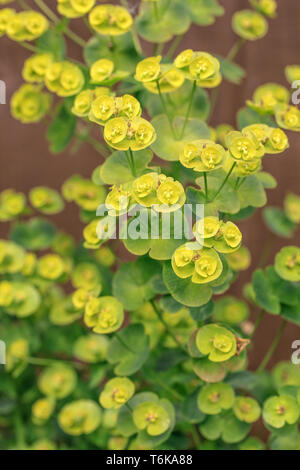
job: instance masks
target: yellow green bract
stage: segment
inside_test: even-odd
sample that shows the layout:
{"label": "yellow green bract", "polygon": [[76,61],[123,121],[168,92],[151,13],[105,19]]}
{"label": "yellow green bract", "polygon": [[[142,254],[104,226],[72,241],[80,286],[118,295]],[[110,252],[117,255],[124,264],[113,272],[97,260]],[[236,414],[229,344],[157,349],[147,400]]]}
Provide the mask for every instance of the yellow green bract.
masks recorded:
{"label": "yellow green bract", "polygon": [[101,393],[99,399],[100,403],[103,408],[112,409],[117,409],[121,407],[130,400],[134,393],[135,389],[134,384],[127,378],[120,378],[116,377],[116,378],[109,380],[105,385],[104,389]]}
{"label": "yellow green bract", "polygon": [[101,422],[102,415],[100,407],[94,401],[86,399],[83,399],[71,402],[64,406],[60,412],[58,417],[58,421],[60,426],[65,433],[74,436],[79,436],[83,434],[89,434],[98,428]]}

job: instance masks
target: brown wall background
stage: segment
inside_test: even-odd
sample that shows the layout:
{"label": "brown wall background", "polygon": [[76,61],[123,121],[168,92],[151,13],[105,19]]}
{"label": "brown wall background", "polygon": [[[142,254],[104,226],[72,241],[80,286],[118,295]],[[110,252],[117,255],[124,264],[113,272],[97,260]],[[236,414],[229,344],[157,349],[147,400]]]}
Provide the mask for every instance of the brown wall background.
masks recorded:
{"label": "brown wall background", "polygon": [[[58,189],[69,176],[76,173],[88,177],[101,160],[98,154],[90,147],[84,144],[78,153],[72,156],[69,151],[55,156],[49,153],[45,136],[45,124],[23,125],[12,118],[9,111],[9,104],[0,105],[1,126],[0,131],[0,191],[11,187],[26,193],[35,185],[45,185]],[[278,14],[276,19],[269,21],[269,33],[264,39],[253,42],[247,42],[235,60],[247,70],[247,76],[240,87],[224,82],[221,86],[220,97],[212,119],[212,125],[226,122],[234,125],[236,112],[252,94],[257,86],[266,82],[277,82],[288,86],[284,76],[284,66],[300,62],[300,3],[295,0],[278,0]],[[179,47],[178,52],[188,47],[198,50],[210,51],[225,56],[237,38],[231,29],[231,16],[237,10],[250,7],[247,0],[219,0],[226,9],[226,14],[218,19],[213,26],[203,28],[192,26]],[[268,204],[281,206],[285,193],[291,191],[299,194],[300,160],[300,137],[295,133],[290,133],[290,149],[283,155],[264,158],[264,169],[272,173],[278,182],[278,187],[268,192]],[[229,293],[241,294],[242,287],[249,279],[262,253],[271,242],[273,243],[268,262],[272,262],[275,253],[285,244],[299,244],[299,229],[292,241],[286,241],[270,235],[262,222],[261,211],[257,212],[251,219],[240,224],[246,246],[250,248],[253,258],[252,265],[239,279]],[[31,54],[6,37],[1,37],[0,42],[0,79],[5,81],[7,88],[7,104],[15,89],[22,84],[21,71],[24,60]],[[263,322],[255,337],[255,345],[250,354],[251,368],[255,368],[262,358],[277,330],[280,320],[270,314]],[[77,209],[69,204],[65,211],[54,218],[59,228],[72,234],[80,241],[82,226],[78,220]],[[289,359],[291,352],[290,346],[293,340],[300,338],[299,327],[289,325],[270,364],[275,363],[281,359]],[[86,27],[78,20],[74,20],[70,27],[82,37],[88,39],[90,34]],[[67,52],[70,57],[81,59],[80,48],[69,43]],[[6,236],[8,228],[6,224],[0,224],[0,237]],[[55,7],[56,0],[47,0],[48,6]],[[146,53],[151,54],[152,47],[144,44]],[[254,310],[253,318],[258,314]]]}

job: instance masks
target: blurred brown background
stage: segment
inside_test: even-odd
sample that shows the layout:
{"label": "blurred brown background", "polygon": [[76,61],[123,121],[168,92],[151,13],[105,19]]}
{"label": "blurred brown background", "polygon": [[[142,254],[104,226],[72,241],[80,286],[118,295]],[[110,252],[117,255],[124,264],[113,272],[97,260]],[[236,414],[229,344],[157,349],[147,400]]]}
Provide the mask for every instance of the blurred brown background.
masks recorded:
{"label": "blurred brown background", "polygon": [[[0,191],[11,187],[27,193],[32,186],[45,185],[58,189],[69,176],[76,173],[88,177],[92,171],[101,161],[99,154],[90,147],[84,144],[76,155],[71,155],[69,151],[55,156],[49,153],[45,135],[45,124],[23,125],[10,117],[9,104],[0,105],[1,129],[1,152]],[[252,94],[257,86],[266,82],[277,82],[288,86],[284,76],[285,65],[300,63],[300,3],[295,0],[278,0],[278,14],[276,20],[269,20],[269,33],[264,39],[253,42],[247,42],[236,58],[236,62],[243,66],[249,73],[240,87],[223,82],[218,103],[213,116],[212,125],[226,122],[234,125],[236,112]],[[231,29],[231,16],[237,10],[249,7],[248,0],[221,0],[220,2],[226,9],[226,15],[219,17],[214,25],[209,27],[192,27],[178,48],[178,52],[188,47],[198,50],[204,50],[225,56],[237,38]],[[278,181],[278,187],[268,192],[268,204],[281,206],[286,191],[292,191],[299,194],[300,160],[300,135],[290,133],[290,149],[283,155],[264,158],[264,168],[272,173]],[[249,221],[239,224],[243,233],[245,245],[249,247],[253,256],[252,265],[248,271],[242,274],[230,292],[240,294],[244,283],[251,278],[251,274],[263,252],[273,239],[272,249],[268,262],[272,262],[274,255],[283,244],[299,244],[299,230],[293,240],[287,242],[269,234],[262,221],[261,212],[257,212]],[[7,88],[7,104],[15,89],[22,84],[21,71],[24,60],[31,54],[4,36],[0,41],[0,79],[5,81]],[[280,320],[273,316],[269,316],[263,320],[262,326],[255,336],[255,345],[250,354],[252,369],[260,362],[277,330]],[[82,227],[78,219],[77,209],[69,204],[63,213],[55,217],[55,221],[60,229],[67,231],[80,240]],[[291,344],[293,340],[300,339],[300,331],[298,327],[289,325],[270,364],[274,363],[281,359],[289,359],[291,355]],[[90,34],[87,28],[79,20],[74,20],[70,27],[85,39],[89,38]],[[68,56],[80,59],[81,52],[79,46],[68,44]],[[6,236],[8,227],[5,223],[0,228],[0,237]],[[145,51],[151,55],[152,46],[144,44]],[[55,0],[45,2],[54,9],[56,4]],[[258,314],[254,311],[253,318]],[[33,5],[32,1],[27,3]]]}

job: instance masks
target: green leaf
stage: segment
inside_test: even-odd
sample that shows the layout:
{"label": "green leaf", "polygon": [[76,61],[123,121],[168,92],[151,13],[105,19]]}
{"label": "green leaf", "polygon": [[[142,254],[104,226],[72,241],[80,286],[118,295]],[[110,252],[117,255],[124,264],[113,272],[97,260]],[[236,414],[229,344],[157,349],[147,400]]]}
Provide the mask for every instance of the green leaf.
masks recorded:
{"label": "green leaf", "polygon": [[225,443],[232,444],[242,441],[246,437],[249,432],[251,428],[251,424],[239,421],[231,411],[226,416],[224,422],[224,428],[222,434],[222,439]]}
{"label": "green leaf", "polygon": [[262,207],[266,204],[267,200],[266,194],[262,184],[260,180],[254,175],[249,175],[237,191],[238,195],[240,201],[241,209],[243,209],[249,206],[258,207]]}
{"label": "green leaf", "polygon": [[256,302],[264,309],[269,313],[278,314],[280,313],[280,305],[277,293],[274,289],[272,285],[267,277],[261,269],[254,272],[252,283],[255,294]]}
{"label": "green leaf", "polygon": [[117,364],[114,369],[114,374],[122,376],[128,376],[133,374],[141,368],[148,356],[150,348],[150,343],[149,336],[145,335],[144,326],[136,323],[131,325],[117,333],[110,343],[108,348],[107,355],[108,362],[112,364]]}
{"label": "green leaf", "polygon": [[208,303],[211,297],[212,293],[211,287],[204,285],[199,285],[192,283],[190,279],[182,279],[176,276],[173,270],[170,262],[165,262],[163,269],[163,279],[170,293],[175,300],[184,305],[191,307],[198,307],[204,305]]}
{"label": "green leaf", "polygon": [[137,31],[141,37],[150,42],[159,43],[163,43],[169,41],[174,35],[176,31],[177,36],[187,31],[190,25],[190,18],[184,6],[176,0],[169,2],[166,0],[162,0],[156,4],[157,6],[158,15],[156,17],[153,13],[153,6],[152,2],[143,2],[140,8],[140,12],[135,21]]}
{"label": "green leaf", "polygon": [[202,306],[198,307],[191,307],[190,310],[191,315],[193,319],[197,322],[203,322],[207,320],[207,319],[211,317],[214,308],[214,304],[212,300],[212,298],[209,302]]}
{"label": "green leaf", "polygon": [[[226,185],[216,198],[214,197],[225,178],[227,174],[222,170],[218,170],[208,174],[207,180],[208,192],[208,201],[213,201],[208,204],[210,212],[217,211],[227,213],[234,214],[238,213],[240,209],[240,202],[237,193],[230,184]],[[196,183],[202,188],[204,188],[204,180],[203,176],[196,179]]]}
{"label": "green leaf", "polygon": [[215,21],[215,16],[220,16],[224,14],[224,8],[218,4],[218,0],[186,0],[184,3],[190,16],[192,21],[197,24],[203,26],[207,26],[213,24]]}
{"label": "green leaf", "polygon": [[27,222],[22,222],[14,224],[10,235],[11,239],[16,243],[26,249],[34,251],[37,250],[43,250],[49,248],[53,242],[56,234],[56,230],[53,224],[52,224],[46,220],[39,218],[34,218]]}
{"label": "green leaf", "polygon": [[46,136],[50,144],[50,148],[51,152],[55,153],[59,153],[63,151],[67,146],[71,140],[74,135],[76,126],[77,118],[69,110],[65,101],[62,104],[58,106],[55,117],[48,129]]}
{"label": "green leaf", "polygon": [[136,65],[140,58],[137,53],[132,40],[132,36],[129,32],[120,36],[115,36],[113,45],[111,46],[109,37],[100,36],[93,36],[87,43],[84,50],[84,58],[87,64],[90,66],[100,58],[105,58],[113,61],[116,69],[121,70],[125,70],[129,72],[135,72]]}
{"label": "green leaf", "polygon": [[116,273],[113,279],[113,295],[121,301],[125,309],[130,310],[136,310],[147,301],[154,297],[156,293],[154,283],[155,278],[159,277],[160,271],[160,267],[158,263],[146,257],[142,257],[133,263],[124,263]]}
{"label": "green leaf", "polygon": [[223,77],[230,82],[236,84],[240,84],[245,77],[246,73],[244,69],[238,65],[232,62],[227,59],[220,56],[216,56],[220,62],[221,66],[220,70]]}
{"label": "green leaf", "polygon": [[266,207],[263,212],[263,218],[270,231],[281,237],[288,238],[292,237],[297,225],[290,221],[286,215],[284,211],[279,208],[275,207]]}
{"label": "green leaf", "polygon": [[48,52],[53,54],[55,60],[64,60],[66,53],[66,46],[65,41],[63,35],[59,32],[53,29],[49,29],[39,38],[37,40],[36,44],[39,52]]}
{"label": "green leaf", "polygon": [[128,182],[134,179],[142,174],[146,169],[148,165],[151,161],[153,157],[152,151],[148,150],[143,150],[139,151],[133,152],[133,158],[136,175],[133,174],[125,152],[121,151],[117,151],[112,153],[106,160],[102,166],[101,165],[100,175],[102,179],[105,184],[120,184]]}
{"label": "green leaf", "polygon": [[160,299],[159,304],[161,309],[168,312],[169,313],[175,313],[182,309],[182,305],[175,300],[171,295],[168,295],[164,296]]}
{"label": "green leaf", "polygon": [[273,287],[274,292],[275,291],[278,298],[281,303],[293,306],[297,305],[300,300],[300,284],[287,281],[281,278],[276,272],[273,266],[266,267],[266,275]]}
{"label": "green leaf", "polygon": [[182,419],[189,422],[194,424],[197,423],[202,423],[204,420],[206,415],[200,410],[197,404],[197,400],[199,392],[199,388],[198,388],[191,394],[186,396],[186,397],[183,403],[180,412],[181,410]]}
{"label": "green leaf", "polygon": [[[193,140],[202,139],[209,139],[211,136],[211,132],[207,125],[202,121],[198,119],[192,118],[189,119],[185,129],[184,135],[182,139],[175,138],[172,132],[168,119],[166,115],[158,115],[151,122],[155,129],[157,134],[157,139],[151,146],[154,152],[163,160],[172,161],[179,160],[180,153],[182,152],[186,144],[187,143]],[[185,121],[184,117],[178,115],[173,122],[173,128],[176,136],[180,135]]]}
{"label": "green leaf", "polygon": [[273,118],[269,115],[263,115],[259,114],[255,111],[249,108],[245,107],[245,108],[240,109],[237,114],[237,122],[239,130],[241,130],[245,127],[252,124],[263,123],[261,124],[266,124],[272,127],[277,127],[277,126]]}
{"label": "green leaf", "polygon": [[275,178],[269,173],[264,171],[260,171],[260,172],[256,174],[256,176],[261,182],[266,189],[273,189],[277,187],[277,182]]}
{"label": "green leaf", "polygon": [[[166,101],[169,115],[173,118],[177,116],[186,116],[187,111],[189,104],[189,99],[191,92],[191,83],[187,82],[177,90],[164,96]],[[197,86],[194,96],[189,118],[196,118],[205,121],[209,115],[210,105],[207,92],[203,89]],[[143,94],[145,97],[145,106],[151,117],[153,117],[164,113],[161,101],[158,95],[149,93],[145,91]]]}

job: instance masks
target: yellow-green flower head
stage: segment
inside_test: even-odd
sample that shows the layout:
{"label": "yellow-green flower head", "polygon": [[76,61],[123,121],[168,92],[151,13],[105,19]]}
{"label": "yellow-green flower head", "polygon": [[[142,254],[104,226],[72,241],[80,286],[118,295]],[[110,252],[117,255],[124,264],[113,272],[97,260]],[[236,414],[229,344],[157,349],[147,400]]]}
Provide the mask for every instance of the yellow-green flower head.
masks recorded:
{"label": "yellow-green flower head", "polygon": [[93,329],[94,333],[102,333],[104,334],[113,332],[119,329],[123,322],[124,317],[124,313],[122,304],[114,297],[110,296],[104,296],[106,297],[95,298],[91,298],[87,303],[85,309],[84,320],[87,326]]}
{"label": "yellow-green flower head", "polygon": [[95,183],[88,179],[84,179],[79,176],[73,176],[66,181],[63,185],[62,190],[63,197],[68,201],[75,201],[78,206],[85,210],[90,211],[95,211],[99,205],[103,203],[106,196],[106,192],[104,187]]}
{"label": "yellow-green flower head", "polygon": [[40,37],[49,27],[49,23],[45,16],[41,13],[34,11],[28,10],[17,13],[12,17],[7,26],[6,32],[8,36],[12,39],[16,41],[31,41],[36,39]]}
{"label": "yellow-green flower head", "polygon": [[[236,162],[236,166],[234,169],[234,175],[238,177],[242,177],[249,176],[249,175],[257,173],[261,168],[261,158],[257,158],[250,161],[238,161]],[[232,161],[231,165],[234,162]]]}
{"label": "yellow-green flower head", "polygon": [[142,205],[146,207],[150,207],[158,202],[157,195],[157,189],[159,182],[159,175],[156,173],[148,173],[138,178],[133,182],[132,189],[132,195],[137,202]]}
{"label": "yellow-green flower head", "polygon": [[252,101],[248,101],[246,102],[249,107],[260,113],[273,113],[276,105],[281,104],[288,104],[290,97],[290,93],[287,88],[281,85],[274,83],[266,83],[266,84],[259,86],[255,91],[253,95]]}
{"label": "yellow-green flower head", "polygon": [[151,145],[156,138],[155,128],[146,120],[140,117],[133,118],[132,120],[128,120],[123,117],[111,118],[105,125],[104,130],[104,137],[106,142],[112,147],[118,150],[127,150],[130,148],[133,150],[141,150]]}
{"label": "yellow-green flower head", "polygon": [[141,403],[136,406],[133,412],[133,420],[136,427],[141,430],[145,430],[150,436],[157,436],[167,431],[171,424],[171,420],[169,415],[167,411],[163,405],[163,401],[157,402],[146,401]]}
{"label": "yellow-green flower head", "polygon": [[30,450],[47,451],[56,450],[56,443],[48,439],[40,439],[36,441],[31,445]]}
{"label": "yellow-green flower head", "polygon": [[268,24],[265,18],[258,12],[251,10],[243,10],[235,13],[232,19],[232,27],[235,33],[244,39],[249,40],[255,40],[259,39],[263,37],[267,34],[268,28]]}
{"label": "yellow-green flower head", "polygon": [[77,377],[74,369],[66,365],[60,364],[47,367],[43,370],[38,379],[38,388],[44,395],[58,399],[64,398],[72,393],[76,386],[77,382]]}
{"label": "yellow-green flower head", "polygon": [[289,147],[289,143],[288,138],[285,132],[282,130],[278,128],[277,129],[273,128],[270,132],[265,147],[267,153],[272,154],[280,153],[287,149]]}
{"label": "yellow-green flower head", "polygon": [[222,362],[226,361],[236,354],[236,339],[234,335],[228,330],[216,324],[209,324],[204,326],[199,329],[196,338],[196,343],[197,347],[202,354],[208,355],[208,359],[214,362]]}
{"label": "yellow-green flower head", "polygon": [[261,412],[260,406],[256,400],[250,397],[237,397],[234,404],[233,409],[234,414],[241,422],[251,423],[255,422],[259,419]]}
{"label": "yellow-green flower head", "polygon": [[95,4],[95,0],[57,0],[57,9],[60,14],[68,18],[77,18],[83,16],[89,12]]}
{"label": "yellow-green flower head", "polygon": [[75,250],[75,245],[73,237],[63,232],[57,232],[51,246],[52,250],[56,253],[62,256],[72,256]]}
{"label": "yellow-green flower head", "polygon": [[84,238],[86,247],[91,248],[98,248],[101,241],[98,236],[97,232],[98,222],[99,224],[99,219],[95,219],[97,220],[94,220],[90,223],[84,228],[83,233]]}
{"label": "yellow-green flower head", "polygon": [[195,271],[192,277],[192,282],[199,284],[205,284],[215,280],[219,278],[223,270],[223,266],[220,258],[217,252],[214,249],[205,247],[198,251],[194,259],[195,265]]}
{"label": "yellow-green flower head", "polygon": [[183,187],[180,182],[176,181],[171,177],[165,177],[165,175],[159,175],[159,185],[157,191],[157,195],[158,203],[163,206],[156,209],[160,211],[164,211],[168,209],[172,206],[172,211],[174,211],[181,207],[185,203],[186,197],[185,192]]}
{"label": "yellow-green flower head", "polygon": [[89,16],[89,22],[92,28],[97,32],[101,34],[106,35],[114,36],[121,35],[127,32],[132,27],[133,19],[131,15],[126,9],[122,7],[109,4],[96,6],[90,13]]}
{"label": "yellow-green flower head", "polygon": [[141,106],[138,100],[134,97],[130,95],[126,94],[119,98],[116,98],[116,111],[115,111],[118,115],[119,116],[124,116],[129,119],[132,119],[141,115]]}
{"label": "yellow-green flower head", "polygon": [[58,416],[58,422],[63,431],[67,434],[74,436],[78,436],[84,434],[90,434],[98,428],[101,422],[102,414],[100,407],[94,401],[86,399],[82,399],[80,400],[74,401],[64,406]]}
{"label": "yellow-green flower head", "polygon": [[250,0],[251,4],[255,8],[261,13],[269,17],[274,18],[276,15],[277,4],[276,0]]}
{"label": "yellow-green flower head", "polygon": [[77,95],[74,102],[72,109],[72,113],[79,117],[84,117],[88,116],[91,110],[92,102],[102,95],[109,95],[109,89],[105,87],[98,87],[92,90],[90,89],[84,90]]}
{"label": "yellow-green flower head", "polygon": [[283,394],[279,396],[274,396],[267,399],[264,404],[263,409],[263,418],[265,422],[274,428],[282,428],[286,424],[293,424],[297,422],[300,414],[300,409],[296,399],[292,396]]}
{"label": "yellow-green flower head", "polygon": [[22,268],[22,274],[25,276],[32,276],[35,271],[37,263],[37,257],[35,253],[31,253],[27,252],[25,257],[24,264]]}
{"label": "yellow-green flower head", "polygon": [[39,53],[33,55],[26,60],[23,67],[22,74],[25,81],[32,83],[43,83],[47,69],[53,60],[52,54],[48,53]]}
{"label": "yellow-green flower head", "polygon": [[290,193],[285,197],[284,202],[284,209],[287,216],[293,223],[298,224],[300,223],[300,198],[297,194]]}
{"label": "yellow-green flower head", "polygon": [[219,232],[220,226],[220,222],[218,218],[213,216],[208,216],[203,218],[196,222],[195,228],[196,238],[199,237],[200,239],[205,238],[209,238],[213,237]]}
{"label": "yellow-green flower head", "polygon": [[295,386],[300,387],[300,371],[299,367],[295,364],[286,361],[282,361],[276,365],[272,371],[272,375],[276,386],[278,389],[287,386]]}
{"label": "yellow-green flower head", "polygon": [[296,106],[291,106],[287,104],[280,104],[275,107],[275,118],[278,125],[284,129],[291,130],[299,132],[300,130],[300,112]]}
{"label": "yellow-green flower head", "polygon": [[13,289],[12,285],[9,281],[5,281],[5,280],[0,282],[0,307],[7,307],[12,303],[13,299]]}
{"label": "yellow-green flower head", "polygon": [[220,124],[220,125],[216,127],[217,141],[224,147],[226,147],[226,137],[228,133],[234,130],[232,126],[228,124]]}
{"label": "yellow-green flower head", "polygon": [[296,81],[300,80],[300,65],[290,65],[285,67],[285,74],[287,81],[291,84],[295,81]]}
{"label": "yellow-green flower head", "polygon": [[278,275],[285,280],[295,282],[300,281],[300,248],[295,246],[287,246],[282,248],[275,258],[275,263],[274,267]]}
{"label": "yellow-green flower head", "polygon": [[56,93],[60,97],[65,97],[72,96],[80,92],[84,84],[84,76],[80,68],[76,65],[66,61],[61,62],[52,62],[49,66],[46,71],[45,78],[45,83],[48,89],[52,92]]}
{"label": "yellow-green flower head", "polygon": [[82,288],[78,288],[72,295],[72,302],[74,306],[77,310],[83,310],[90,296],[90,292]]}
{"label": "yellow-green flower head", "polygon": [[188,243],[177,248],[173,254],[171,259],[172,267],[176,275],[181,278],[186,278],[190,277],[194,273],[195,267],[194,263],[194,259],[196,252]]}
{"label": "yellow-green flower head", "polygon": [[23,318],[31,315],[38,310],[41,303],[41,297],[37,289],[32,285],[22,281],[12,281],[13,296],[13,300],[11,304],[7,309],[7,313],[18,317]]}
{"label": "yellow-green flower head", "polygon": [[6,353],[6,370],[11,373],[13,377],[18,377],[23,371],[26,367],[27,363],[27,359],[29,355],[29,344],[27,340],[23,338],[20,338],[13,341],[8,347]]}
{"label": "yellow-green flower head", "polygon": [[177,68],[182,69],[187,68],[191,63],[196,56],[196,53],[191,49],[186,49],[176,56],[175,61],[174,59],[174,64]]}
{"label": "yellow-green flower head", "polygon": [[112,74],[114,69],[114,62],[108,59],[100,59],[95,62],[91,65],[90,72],[91,82],[95,84],[99,84],[107,79],[111,77]]}
{"label": "yellow-green flower head", "polygon": [[115,263],[116,259],[116,258],[113,252],[109,246],[101,246],[96,252],[95,250],[94,256],[98,262],[104,266],[109,267],[110,267]]}
{"label": "yellow-green flower head", "polygon": [[109,343],[109,341],[106,336],[97,334],[91,334],[79,337],[76,341],[73,347],[73,352],[75,356],[82,361],[89,363],[98,363],[105,360]]}
{"label": "yellow-green flower head", "polygon": [[98,268],[94,263],[83,262],[78,264],[72,272],[71,277],[72,283],[75,288],[82,288],[88,291],[90,291],[101,286],[101,277]]}
{"label": "yellow-green flower head", "polygon": [[22,270],[24,265],[25,257],[25,252],[23,248],[13,242],[8,241],[4,240],[0,240],[0,274],[7,273],[16,273]]}
{"label": "yellow-green flower head", "polygon": [[104,95],[100,95],[96,99],[92,101],[90,114],[89,115],[89,119],[94,122],[104,125],[106,121],[107,121],[114,115],[116,111],[115,106],[115,100],[112,96]]}
{"label": "yellow-green flower head", "polygon": [[117,409],[121,407],[131,399],[135,391],[135,387],[132,381],[126,377],[122,378],[117,377],[108,381],[105,385],[104,389],[101,393],[99,399],[100,403],[103,408],[110,409]]}
{"label": "yellow-green flower head", "polygon": [[180,161],[182,165],[188,168],[192,168],[194,171],[207,172],[221,168],[225,159],[226,154],[225,150],[221,145],[217,144],[210,140],[201,139],[201,140],[194,141],[185,145],[183,152],[180,155]]}
{"label": "yellow-green flower head", "polygon": [[155,57],[150,57],[143,60],[139,62],[136,68],[135,79],[140,82],[145,83],[151,82],[158,79],[161,72],[161,65],[160,67],[161,56],[153,56]]}
{"label": "yellow-green flower head", "polygon": [[47,93],[43,93],[39,86],[35,86],[30,84],[24,84],[14,93],[11,99],[10,105],[11,111],[12,116],[23,123],[31,123],[40,121],[46,114],[49,110],[51,101],[51,96]]}
{"label": "yellow-green flower head", "polygon": [[40,258],[37,265],[37,271],[38,275],[45,279],[54,281],[60,278],[64,274],[65,270],[65,264],[63,260],[59,255],[55,254],[47,254]]}
{"label": "yellow-green flower head", "polygon": [[[184,83],[185,77],[184,73],[179,70],[175,67],[171,67],[165,64],[161,66],[161,73],[158,79],[153,81],[148,81],[143,83],[145,88],[149,91],[153,93],[158,94],[160,89],[160,93],[169,93],[181,87]],[[159,82],[159,87],[157,86]]]}
{"label": "yellow-green flower head", "polygon": [[0,10],[0,37],[4,35],[6,32],[8,26],[15,14],[15,10],[14,10],[10,8],[5,8]]}
{"label": "yellow-green flower head", "polygon": [[234,325],[236,325],[246,320],[249,315],[249,309],[246,303],[237,299],[236,297],[228,296],[221,299],[214,303],[214,307],[213,316],[214,320],[220,322],[225,322]]}
{"label": "yellow-green flower head", "polygon": [[31,189],[29,195],[29,199],[33,207],[41,212],[45,214],[55,214],[59,212],[63,209],[64,205],[63,201],[61,197],[58,192],[52,189],[42,186]]}
{"label": "yellow-green flower head", "polygon": [[113,186],[111,190],[108,194],[106,198],[105,203],[108,209],[112,209],[116,211],[118,214],[126,212],[129,207],[130,199],[130,191],[127,190],[124,186],[120,185],[121,186]]}
{"label": "yellow-green flower head", "polygon": [[205,87],[209,88],[218,86],[222,79],[220,72],[220,63],[217,58],[208,53],[204,52],[196,52],[196,58],[192,60],[189,66],[189,72],[192,79],[197,81],[197,85],[201,87]]}
{"label": "yellow-green flower head", "polygon": [[26,198],[24,194],[15,192],[14,190],[9,189],[0,193],[0,220],[5,221],[11,220],[20,215],[24,210],[26,206]]}
{"label": "yellow-green flower head", "polygon": [[35,425],[42,425],[49,419],[53,412],[55,408],[55,400],[51,397],[45,397],[47,398],[43,398],[39,399],[33,403],[32,408],[32,419]]}
{"label": "yellow-green flower head", "polygon": [[257,140],[253,134],[246,136],[240,132],[233,131],[227,135],[226,140],[227,145],[229,150],[230,156],[236,160],[250,161],[258,157],[258,153],[257,144]]}
{"label": "yellow-green flower head", "polygon": [[241,246],[237,251],[230,253],[226,254],[226,260],[229,266],[229,267],[235,271],[240,271],[248,269],[251,263],[251,255],[249,249],[243,246]]}
{"label": "yellow-green flower head", "polygon": [[[242,239],[242,235],[240,231],[237,226],[233,223],[229,221],[225,223],[220,220],[218,230],[216,234],[210,237],[203,237],[203,225],[201,224],[206,224],[206,218],[202,221],[204,222],[200,221],[196,224],[194,233],[196,238],[201,243],[203,242],[204,246],[213,247],[217,251],[221,253],[229,253],[235,251],[240,247]],[[210,227],[218,222],[212,222],[212,219],[210,216],[208,219]]]}
{"label": "yellow-green flower head", "polygon": [[232,387],[225,383],[214,383],[203,386],[199,393],[198,398],[198,406],[200,410],[206,414],[211,415],[215,415],[220,413],[224,410],[231,409],[234,403],[235,397],[234,391]]}

